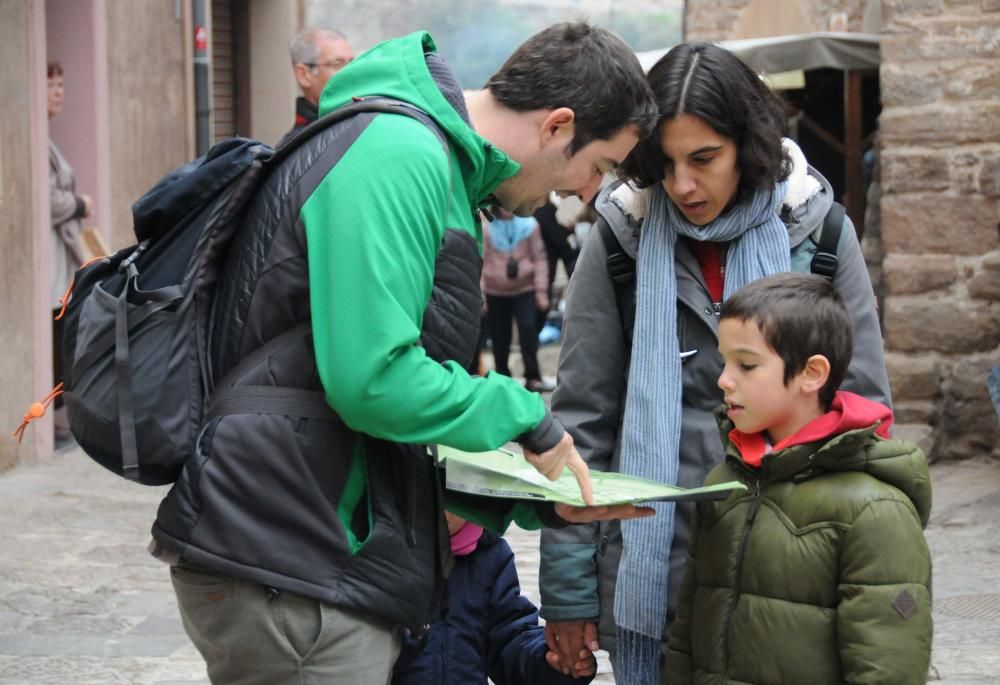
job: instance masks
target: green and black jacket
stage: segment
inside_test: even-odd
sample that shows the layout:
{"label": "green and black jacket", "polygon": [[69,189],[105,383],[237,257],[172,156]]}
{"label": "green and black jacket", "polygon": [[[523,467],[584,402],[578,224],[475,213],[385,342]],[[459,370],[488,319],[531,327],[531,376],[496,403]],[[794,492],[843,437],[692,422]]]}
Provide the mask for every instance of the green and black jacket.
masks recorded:
{"label": "green and black jacket", "polygon": [[[311,331],[274,351],[235,381],[231,388],[274,387],[321,392],[328,404],[318,416],[293,412],[229,414],[209,422],[193,458],[161,506],[152,532],[160,547],[190,563],[414,627],[430,622],[450,562],[437,469],[424,444],[442,444],[472,451],[492,449],[516,439],[535,450],[552,448],[564,434],[539,397],[505,376],[471,377],[465,370],[474,355],[478,336],[481,233],[479,206],[520,167],[470,128],[459,87],[427,34],[418,33],[371,48],[331,80],[319,103],[321,116],[359,97],[384,96],[405,101],[430,116],[436,127],[397,113],[363,113],[327,128],[302,145],[270,176],[249,209],[247,224],[232,243],[216,300],[210,348],[217,379],[269,341],[311,323]],[[550,509],[496,507],[465,498],[448,506],[498,531],[514,518],[527,527],[558,523]]]}

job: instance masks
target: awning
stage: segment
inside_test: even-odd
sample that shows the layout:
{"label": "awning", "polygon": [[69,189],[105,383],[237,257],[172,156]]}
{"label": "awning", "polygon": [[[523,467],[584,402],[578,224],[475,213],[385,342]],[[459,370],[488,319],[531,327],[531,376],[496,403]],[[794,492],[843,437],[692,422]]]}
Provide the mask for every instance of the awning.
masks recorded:
{"label": "awning", "polygon": [[[756,71],[764,74],[823,68],[830,68],[843,70],[878,69],[880,61],[879,45],[880,35],[843,32],[819,32],[794,35],[725,41],[718,44],[737,55]],[[643,68],[648,71],[670,48],[636,53]]]}

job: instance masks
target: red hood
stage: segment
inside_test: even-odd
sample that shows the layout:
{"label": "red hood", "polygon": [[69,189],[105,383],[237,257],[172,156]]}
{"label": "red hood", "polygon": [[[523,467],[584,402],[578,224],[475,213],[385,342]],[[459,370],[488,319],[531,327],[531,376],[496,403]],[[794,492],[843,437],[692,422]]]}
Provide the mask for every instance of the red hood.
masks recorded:
{"label": "red hood", "polygon": [[[774,445],[772,450],[776,452],[782,449],[796,445],[818,441],[853,430],[867,428],[880,421],[875,433],[881,437],[888,438],[893,419],[892,411],[886,406],[850,392],[837,391],[828,412],[808,423],[797,432]],[[734,428],[728,436],[748,465],[759,467],[767,448],[763,433],[745,434]]]}

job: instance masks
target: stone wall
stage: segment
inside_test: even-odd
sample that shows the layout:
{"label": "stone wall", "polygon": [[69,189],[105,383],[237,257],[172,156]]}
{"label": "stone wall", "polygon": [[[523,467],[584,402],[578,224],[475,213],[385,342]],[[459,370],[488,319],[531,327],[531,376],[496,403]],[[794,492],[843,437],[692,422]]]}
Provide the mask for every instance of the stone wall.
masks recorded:
{"label": "stone wall", "polygon": [[696,39],[717,41],[829,30],[831,14],[847,13],[849,31],[861,31],[863,27],[865,4],[864,0],[687,0],[685,17],[688,40]]}
{"label": "stone wall", "polygon": [[[1000,425],[984,384],[989,370],[1000,361],[1000,0],[882,0],[881,7],[869,2],[812,0],[798,4],[798,22],[809,30],[825,30],[830,12],[848,11],[850,30],[871,30],[870,18],[877,15],[881,22],[881,163],[875,205],[868,208],[875,231],[866,235],[865,250],[879,294],[897,422],[896,436],[917,441],[932,459],[1000,456]],[[689,0],[687,4],[687,38],[722,40],[750,37],[745,30],[775,11],[774,4],[754,0]]]}
{"label": "stone wall", "polygon": [[20,462],[34,462],[42,455],[51,454],[53,442],[50,412],[26,431],[23,444],[18,444],[11,434],[30,405],[52,389],[51,296],[51,236],[49,211],[44,14],[40,3],[17,0],[0,0],[0,64],[5,65],[0,71],[0,246],[0,347],[0,456],[0,472]]}
{"label": "stone wall", "polygon": [[1000,0],[888,0],[883,2],[881,152],[883,275],[885,286],[884,324],[890,374],[901,432],[924,441],[934,459],[987,455],[1000,456],[1000,428],[984,383],[990,368],[1000,362],[1000,109]]}

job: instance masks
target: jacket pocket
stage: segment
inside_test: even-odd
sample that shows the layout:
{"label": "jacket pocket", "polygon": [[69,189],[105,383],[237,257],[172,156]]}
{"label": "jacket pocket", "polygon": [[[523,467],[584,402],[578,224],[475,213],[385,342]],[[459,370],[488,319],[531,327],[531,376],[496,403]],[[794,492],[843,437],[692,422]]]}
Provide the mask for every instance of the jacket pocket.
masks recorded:
{"label": "jacket pocket", "polygon": [[[358,435],[339,422],[271,414],[250,413],[223,415],[205,435],[199,451],[195,504],[200,509],[190,542],[204,551],[241,563],[297,578],[315,578],[322,570],[340,566],[351,553],[352,537],[366,538],[367,529],[353,530],[357,515],[345,516],[345,498],[356,492],[359,504],[367,502],[363,465],[352,458],[357,449]],[[368,518],[363,505],[361,521]],[[360,470],[360,481],[352,481]]]}

